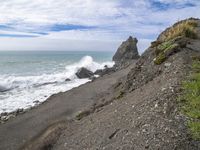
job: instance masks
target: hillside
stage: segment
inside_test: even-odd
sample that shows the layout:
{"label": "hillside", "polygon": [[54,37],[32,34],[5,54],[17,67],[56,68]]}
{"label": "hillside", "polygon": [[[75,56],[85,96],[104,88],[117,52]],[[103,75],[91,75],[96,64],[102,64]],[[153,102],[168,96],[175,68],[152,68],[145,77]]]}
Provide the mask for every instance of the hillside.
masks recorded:
{"label": "hillside", "polygon": [[[188,127],[188,121],[192,119],[182,111],[182,104],[177,100],[183,92],[182,83],[191,73],[195,57],[199,59],[200,53],[200,41],[198,37],[200,37],[200,20],[192,19],[188,19],[177,23],[172,27],[163,32],[158,38],[146,51],[137,62],[135,67],[130,71],[126,77],[121,79],[113,88],[114,88],[111,94],[115,93],[111,99],[115,99],[111,103],[103,107],[99,108],[93,113],[88,116],[83,118],[79,121],[72,123],[62,134],[59,139],[53,147],[53,149],[105,149],[109,150],[112,149],[134,149],[138,150],[149,149],[156,150],[154,149],[170,150],[168,149],[191,150],[200,149],[200,142],[193,137],[192,134],[191,128]],[[200,133],[199,127],[194,131],[199,137]],[[108,99],[106,95],[100,99]],[[199,118],[195,118],[199,125]],[[196,108],[199,109],[199,101]]]}
{"label": "hillside", "polygon": [[[123,42],[114,58],[120,64],[117,64],[114,72],[109,72],[93,81],[67,92],[57,94],[50,97],[45,103],[34,109],[11,120],[0,126],[0,137],[0,149],[7,149],[12,150],[17,148],[27,150],[78,150],[82,149],[89,150],[142,150],[146,149],[155,150],[159,149],[166,150],[172,149],[181,150],[200,150],[200,111],[199,103],[200,63],[200,20],[191,18],[179,22],[167,29],[159,35],[156,41],[152,42],[151,46],[139,57],[136,45],[138,39],[130,37],[127,41]],[[129,54],[125,53],[124,49],[128,49]],[[130,47],[134,49],[134,53],[130,51]],[[118,60],[123,58],[123,61]]]}

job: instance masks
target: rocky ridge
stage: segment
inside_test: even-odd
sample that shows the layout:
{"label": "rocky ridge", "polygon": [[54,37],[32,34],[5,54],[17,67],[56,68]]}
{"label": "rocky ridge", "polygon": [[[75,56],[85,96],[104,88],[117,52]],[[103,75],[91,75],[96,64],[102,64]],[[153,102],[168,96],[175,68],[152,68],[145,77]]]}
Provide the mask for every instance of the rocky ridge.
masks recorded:
{"label": "rocky ridge", "polygon": [[138,53],[137,44],[138,40],[137,39],[132,37],[131,35],[126,41],[122,42],[122,43],[118,49],[117,50],[114,56],[113,55],[113,60],[115,63],[115,65],[116,69],[120,69],[125,67],[132,63],[134,62],[132,61],[135,61],[140,57]]}

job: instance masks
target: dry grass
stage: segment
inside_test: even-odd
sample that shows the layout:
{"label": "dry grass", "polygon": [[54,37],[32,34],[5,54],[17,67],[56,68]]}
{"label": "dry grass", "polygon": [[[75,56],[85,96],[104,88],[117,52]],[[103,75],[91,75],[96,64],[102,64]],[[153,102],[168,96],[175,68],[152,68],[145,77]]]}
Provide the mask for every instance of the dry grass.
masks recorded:
{"label": "dry grass", "polygon": [[182,21],[177,23],[170,28],[166,30],[163,34],[164,35],[163,38],[154,42],[152,42],[151,47],[156,49],[155,50],[156,58],[154,59],[154,63],[157,65],[159,65],[163,63],[168,57],[174,53],[178,52],[180,50],[180,46],[182,49],[181,41],[186,38],[190,38],[194,39],[198,38],[196,28],[198,26],[198,22],[194,19],[187,19],[189,20]]}
{"label": "dry grass", "polygon": [[167,41],[171,39],[173,39],[179,36],[187,37],[189,38],[196,39],[197,37],[196,31],[195,29],[198,25],[197,21],[195,20],[186,20],[188,21],[184,21],[175,25],[171,28],[165,33],[165,41]]}

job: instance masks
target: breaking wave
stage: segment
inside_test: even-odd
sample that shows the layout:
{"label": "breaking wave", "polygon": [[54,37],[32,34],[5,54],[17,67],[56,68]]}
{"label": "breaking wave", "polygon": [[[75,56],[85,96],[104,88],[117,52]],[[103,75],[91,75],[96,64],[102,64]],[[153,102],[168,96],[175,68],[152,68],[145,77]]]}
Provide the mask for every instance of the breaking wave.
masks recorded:
{"label": "breaking wave", "polygon": [[[111,68],[114,64],[113,62],[109,62],[99,63],[95,62],[91,56],[84,56],[79,62],[69,65],[68,65],[60,72],[49,74],[45,74],[29,76],[9,75],[0,75],[0,113],[5,112],[11,112],[16,110],[20,108],[26,109],[35,105],[36,105],[36,101],[40,103],[44,101],[50,96],[53,94],[66,91],[85,83],[91,80],[87,79],[78,79],[75,74],[80,67],[84,67],[92,71],[96,71],[98,69],[102,69],[106,65]],[[66,79],[70,79],[70,81],[66,81]]]}

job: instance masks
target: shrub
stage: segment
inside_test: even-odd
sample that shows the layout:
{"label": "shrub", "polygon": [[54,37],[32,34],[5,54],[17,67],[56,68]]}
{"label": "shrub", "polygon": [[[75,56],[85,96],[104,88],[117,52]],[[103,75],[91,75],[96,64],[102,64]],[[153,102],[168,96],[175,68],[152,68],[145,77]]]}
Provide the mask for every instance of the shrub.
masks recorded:
{"label": "shrub", "polygon": [[169,50],[174,49],[174,48],[179,46],[180,45],[175,42],[176,40],[176,38],[165,42],[164,42],[158,46],[158,50],[159,48],[161,52],[164,52]]}
{"label": "shrub", "polygon": [[168,30],[165,34],[165,41],[167,41],[171,39],[175,39],[173,38],[180,36],[196,39],[197,37],[197,33],[195,29],[198,25],[197,21],[193,20],[186,20],[188,21],[183,21],[175,25]]}
{"label": "shrub", "polygon": [[161,53],[155,58],[154,63],[157,65],[159,65],[163,63],[166,59],[166,57],[164,53]]}
{"label": "shrub", "polygon": [[158,65],[162,64],[167,58],[168,56],[175,52],[176,52],[177,48],[178,50],[179,44],[175,43],[174,44],[174,40],[170,40],[165,42],[164,42],[157,47],[155,51],[156,57],[154,61],[155,64]]}
{"label": "shrub", "polygon": [[199,26],[198,25],[197,21],[193,19],[188,19],[190,20],[183,21],[176,24],[172,27],[167,30],[164,34],[164,36],[165,38],[159,41],[152,42],[152,43],[151,47],[155,47],[155,51],[156,57],[154,61],[155,64],[158,65],[162,64],[170,55],[178,51],[180,47],[184,47],[185,43],[183,39],[185,38],[183,37],[193,38],[193,39],[197,38],[197,33],[195,27]]}
{"label": "shrub", "polygon": [[183,31],[184,36],[187,37],[194,39],[198,39],[196,38],[198,37],[196,32],[195,32],[193,28],[184,28]]}

